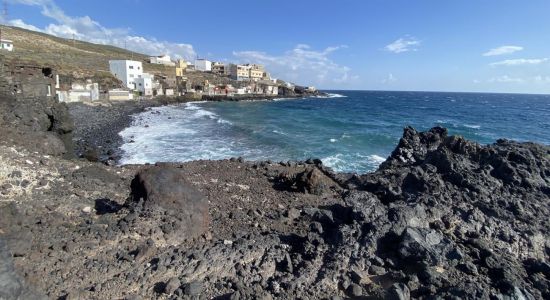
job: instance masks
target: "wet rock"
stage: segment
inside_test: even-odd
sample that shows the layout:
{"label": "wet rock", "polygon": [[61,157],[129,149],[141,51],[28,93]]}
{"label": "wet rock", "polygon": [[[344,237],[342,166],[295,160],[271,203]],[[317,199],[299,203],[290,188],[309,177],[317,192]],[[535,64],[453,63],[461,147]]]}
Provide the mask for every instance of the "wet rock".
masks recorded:
{"label": "wet rock", "polygon": [[100,155],[98,149],[94,147],[90,147],[84,152],[83,156],[85,159],[91,162],[96,162],[100,161]]}

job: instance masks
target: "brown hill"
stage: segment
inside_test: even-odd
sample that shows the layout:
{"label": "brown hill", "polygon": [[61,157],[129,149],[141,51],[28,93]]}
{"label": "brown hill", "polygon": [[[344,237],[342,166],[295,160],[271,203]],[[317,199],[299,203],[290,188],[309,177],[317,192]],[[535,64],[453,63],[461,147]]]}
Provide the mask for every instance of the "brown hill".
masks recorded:
{"label": "brown hill", "polygon": [[38,63],[54,67],[59,74],[69,76],[75,78],[85,78],[110,76],[108,61],[114,59],[132,59],[144,62],[144,71],[154,73],[167,73],[175,72],[173,68],[147,63],[148,55],[119,48],[114,46],[97,44],[76,40],[62,38],[39,32],[32,31],[16,27],[6,26],[1,26],[2,30],[2,38],[9,39],[14,42],[14,52],[9,52],[3,51],[1,54],[7,58],[14,58],[35,61]]}

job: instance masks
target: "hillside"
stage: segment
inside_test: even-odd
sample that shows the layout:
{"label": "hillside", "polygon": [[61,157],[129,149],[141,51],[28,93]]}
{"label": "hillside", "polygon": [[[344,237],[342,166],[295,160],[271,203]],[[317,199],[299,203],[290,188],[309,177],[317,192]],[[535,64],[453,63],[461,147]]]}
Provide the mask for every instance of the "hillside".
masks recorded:
{"label": "hillside", "polygon": [[[3,55],[9,58],[15,58],[35,61],[42,64],[52,66],[62,75],[67,75],[74,78],[97,77],[109,76],[109,70],[108,61],[112,59],[132,59],[144,62],[144,70],[151,73],[170,72],[174,72],[173,68],[169,68],[159,65],[153,65],[146,62],[149,55],[134,52],[109,45],[102,45],[76,40],[61,38],[43,33],[28,30],[16,27],[2,26],[2,38],[11,39],[14,43],[14,52],[2,52]],[[155,55],[158,53],[153,53],[150,55]]]}

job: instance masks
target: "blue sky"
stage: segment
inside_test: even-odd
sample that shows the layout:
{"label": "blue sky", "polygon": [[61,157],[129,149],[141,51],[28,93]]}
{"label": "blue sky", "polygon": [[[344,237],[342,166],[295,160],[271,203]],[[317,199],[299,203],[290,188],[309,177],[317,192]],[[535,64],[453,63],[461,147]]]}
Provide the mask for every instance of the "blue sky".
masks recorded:
{"label": "blue sky", "polygon": [[165,53],[188,58],[199,56],[221,61],[264,63],[274,76],[307,85],[328,89],[346,89],[550,93],[550,0],[517,1],[503,0],[417,0],[342,0],[338,1],[282,0],[189,1],[147,0],[84,1],[64,0],[7,0],[9,13],[7,23],[66,37],[74,36],[79,39],[122,46],[153,55]]}

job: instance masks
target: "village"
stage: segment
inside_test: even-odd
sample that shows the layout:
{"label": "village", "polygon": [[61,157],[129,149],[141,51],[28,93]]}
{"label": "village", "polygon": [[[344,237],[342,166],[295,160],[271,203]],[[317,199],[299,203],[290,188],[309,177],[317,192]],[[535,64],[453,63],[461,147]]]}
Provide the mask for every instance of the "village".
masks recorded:
{"label": "village", "polygon": [[[261,64],[226,64],[219,62],[213,62],[206,59],[197,59],[192,63],[182,59],[173,62],[169,55],[149,57],[149,63],[162,65],[172,69],[170,74],[152,74],[144,72],[143,63],[139,61],[129,60],[109,60],[110,72],[123,83],[123,88],[109,91],[109,99],[113,99],[138,97],[169,96],[182,96],[187,94],[214,96],[256,95],[273,96],[279,95],[279,84],[277,79],[273,79]],[[206,78],[201,81],[189,79],[188,74],[198,75],[196,73],[206,73],[212,75],[212,82]],[[289,88],[294,85],[285,83]]]}
{"label": "village", "polygon": [[[193,62],[181,58],[174,60],[168,54],[138,59],[126,58],[108,59],[108,72],[100,78],[73,73],[69,74],[57,72],[55,66],[43,65],[30,61],[14,58],[10,59],[2,57],[2,70],[13,93],[25,97],[34,97],[38,96],[55,97],[61,102],[83,102],[90,103],[100,101],[136,101],[158,97],[180,97],[197,100],[222,100],[228,98],[234,99],[269,98],[294,96],[297,89],[299,93],[316,93],[315,87],[299,87],[294,84],[273,78],[263,65],[253,64],[225,63],[197,57]],[[17,52],[17,47],[12,40],[1,39],[0,50],[3,54]]]}

